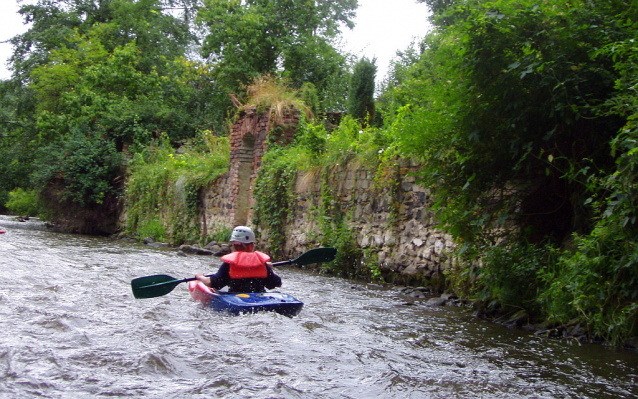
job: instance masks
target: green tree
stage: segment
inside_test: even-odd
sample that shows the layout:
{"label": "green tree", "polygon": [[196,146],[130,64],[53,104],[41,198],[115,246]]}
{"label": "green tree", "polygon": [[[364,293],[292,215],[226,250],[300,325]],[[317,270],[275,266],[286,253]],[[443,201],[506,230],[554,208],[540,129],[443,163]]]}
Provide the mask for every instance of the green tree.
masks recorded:
{"label": "green tree", "polygon": [[[8,158],[0,160],[0,170],[8,172],[12,179],[3,181],[1,194],[17,187],[29,188],[31,178],[36,185],[48,182],[58,191],[46,190],[45,195],[83,207],[104,204],[106,197],[116,195],[120,187],[112,173],[122,173],[116,161],[120,158],[99,149],[132,152],[140,150],[164,133],[175,143],[195,136],[199,130],[222,128],[212,122],[211,115],[222,121],[226,111],[216,110],[222,93],[212,80],[209,68],[202,64],[185,60],[184,55],[192,38],[185,22],[162,12],[163,3],[155,0],[115,0],[96,3],[77,0],[72,2],[44,1],[23,7],[22,11],[34,24],[26,34],[14,38],[16,48],[14,59],[15,78],[3,86],[3,133],[0,150],[11,154]],[[78,169],[83,177],[74,174]]]}
{"label": "green tree", "polygon": [[[162,12],[164,8],[170,8],[175,1],[159,0],[39,0],[35,3],[23,5],[19,11],[26,23],[32,23],[30,29],[10,40],[14,47],[14,52],[10,61],[15,74],[22,82],[27,82],[32,69],[46,62],[51,51],[65,47],[71,47],[75,31],[84,36],[98,24],[104,29],[102,43],[107,51],[112,51],[115,47],[124,45],[132,41],[140,49],[143,58],[140,63],[143,70],[149,71],[162,55],[170,59],[184,54],[184,50],[195,37],[190,33],[187,21]],[[190,6],[187,1],[183,6],[188,10]]]}
{"label": "green tree", "polygon": [[374,98],[376,69],[376,59],[370,60],[364,57],[355,64],[352,76],[350,82],[348,100],[348,110],[349,114],[362,123],[368,120],[371,124],[374,120],[375,109]]}
{"label": "green tree", "polygon": [[[596,169],[608,170],[614,164],[609,151],[609,141],[623,124],[623,118],[616,115],[601,115],[595,107],[612,98],[616,76],[611,59],[604,57],[593,57],[594,51],[616,40],[627,32],[618,26],[617,12],[584,2],[581,8],[559,2],[538,6],[533,2],[500,1],[495,3],[471,2],[451,8],[446,13],[459,19],[452,26],[443,26],[426,40],[422,56],[412,75],[397,90],[395,107],[411,104],[396,116],[402,119],[395,127],[405,152],[425,154],[427,165],[423,175],[436,187],[443,218],[455,234],[466,240],[484,239],[493,244],[500,234],[510,235],[518,231],[521,237],[537,243],[549,238],[558,244],[573,231],[591,231],[591,210],[582,205],[588,196],[586,181]],[[493,229],[497,226],[518,226],[516,230]]]}
{"label": "green tree", "polygon": [[[457,238],[466,269],[449,274],[456,286],[466,278],[486,302],[540,313],[559,324],[577,320],[588,326],[590,333],[616,342],[634,333],[638,314],[636,264],[635,146],[636,80],[636,4],[624,2],[500,1],[476,1],[460,2],[428,2],[440,4],[435,16],[437,29],[399,63],[384,95],[387,125],[403,153],[423,159],[422,182],[431,186],[443,226]],[[480,257],[482,266],[476,269],[477,279],[468,270],[475,256]],[[519,284],[522,277],[526,282],[524,294]]]}
{"label": "green tree", "polygon": [[216,66],[216,77],[230,92],[241,93],[241,85],[247,84],[259,76],[283,71],[297,88],[306,82],[313,83],[321,94],[329,86],[330,77],[338,73],[346,66],[343,57],[336,52],[329,42],[339,34],[341,24],[351,28],[357,1],[353,0],[328,1],[324,0],[312,2],[297,0],[252,0],[248,1],[230,0],[205,0],[198,14],[198,20],[210,30],[202,45],[202,55],[212,61]]}

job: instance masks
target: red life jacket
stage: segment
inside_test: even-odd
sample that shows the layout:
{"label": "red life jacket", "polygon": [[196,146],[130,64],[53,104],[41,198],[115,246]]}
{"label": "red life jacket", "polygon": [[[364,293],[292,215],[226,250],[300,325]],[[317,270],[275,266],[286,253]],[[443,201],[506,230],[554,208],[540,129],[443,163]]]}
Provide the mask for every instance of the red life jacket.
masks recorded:
{"label": "red life jacket", "polygon": [[261,252],[256,251],[252,252],[233,252],[222,257],[221,258],[222,261],[228,263],[230,266],[230,270],[229,274],[232,279],[251,278],[266,278],[268,275],[267,267],[265,263],[269,261],[271,257]]}

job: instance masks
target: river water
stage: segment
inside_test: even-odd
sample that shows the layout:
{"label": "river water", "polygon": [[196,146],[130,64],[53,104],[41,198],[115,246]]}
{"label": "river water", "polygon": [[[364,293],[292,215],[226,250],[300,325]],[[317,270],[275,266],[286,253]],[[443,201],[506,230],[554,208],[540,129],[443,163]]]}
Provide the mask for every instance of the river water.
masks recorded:
{"label": "river water", "polygon": [[406,306],[397,290],[326,277],[291,268],[278,269],[284,283],[282,290],[305,302],[304,310],[293,319],[270,313],[235,317],[206,310],[191,300],[185,283],[163,297],[137,300],[132,295],[129,282],[136,277],[166,273],[178,278],[190,277],[196,272],[215,272],[219,258],[199,256],[178,257],[174,250],[162,250],[124,241],[48,232],[38,221],[19,222],[0,216],[0,261],[0,398],[109,398],[113,397],[184,398],[629,398],[638,396],[638,354],[592,345],[582,345],[538,338],[526,331],[511,330],[477,319],[459,308],[430,308],[422,305]]}

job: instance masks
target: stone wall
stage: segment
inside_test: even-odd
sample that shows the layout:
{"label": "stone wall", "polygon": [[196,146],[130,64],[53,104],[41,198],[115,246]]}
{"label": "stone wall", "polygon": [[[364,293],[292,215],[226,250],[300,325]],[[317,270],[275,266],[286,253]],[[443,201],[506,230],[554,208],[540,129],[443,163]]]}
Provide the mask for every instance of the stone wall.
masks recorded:
{"label": "stone wall", "polygon": [[[359,246],[376,255],[374,258],[387,281],[402,283],[425,283],[438,281],[441,273],[450,263],[445,253],[454,247],[451,237],[439,231],[433,214],[429,208],[431,204],[428,190],[415,183],[415,178],[408,173],[417,167],[407,161],[401,161],[389,182],[375,181],[375,172],[362,168],[360,164],[336,165],[329,171],[328,186],[331,195],[347,217],[348,225],[354,232]],[[242,224],[251,225],[252,187],[272,133],[270,116],[258,113],[253,109],[245,112],[233,126],[231,141],[231,164],[229,172],[220,178],[205,191],[203,198],[202,229],[209,231],[220,226],[230,228]],[[322,199],[323,171],[299,172],[295,186],[296,198],[286,233],[287,241],[283,250],[288,257],[293,258],[309,249],[317,247],[320,242],[318,212]],[[275,139],[287,142],[292,140],[298,115],[289,113]],[[261,249],[267,249],[267,241],[260,243]]]}
{"label": "stone wall", "polygon": [[[407,173],[414,167],[407,161],[399,167],[391,185],[385,185],[375,181],[375,172],[361,168],[357,163],[334,167],[328,179],[332,196],[344,213],[360,247],[376,255],[374,258],[387,281],[401,283],[436,283],[440,281],[441,273],[451,262],[445,254],[454,247],[451,237],[439,231],[433,213],[428,209],[431,204],[428,191],[414,182],[415,178]],[[319,230],[317,210],[320,206],[322,181],[320,173],[307,172],[298,174],[295,189],[297,197],[287,234],[288,239],[284,251],[292,257],[317,246],[317,234]]]}
{"label": "stone wall", "polygon": [[231,128],[230,147],[230,165],[228,173],[221,176],[204,192],[202,202],[203,207],[202,218],[202,231],[206,233],[220,226],[228,228],[233,226],[249,224],[253,202],[252,189],[269,142],[290,143],[293,139],[299,119],[299,112],[295,110],[288,110],[279,117],[274,117],[270,111],[261,112],[255,107],[243,109],[239,114],[238,118]]}

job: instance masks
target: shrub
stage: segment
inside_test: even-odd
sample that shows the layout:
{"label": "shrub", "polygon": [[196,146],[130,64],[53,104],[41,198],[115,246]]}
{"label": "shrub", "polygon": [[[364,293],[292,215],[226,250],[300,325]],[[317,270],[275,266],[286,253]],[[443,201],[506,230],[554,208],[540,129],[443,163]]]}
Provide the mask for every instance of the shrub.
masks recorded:
{"label": "shrub", "polygon": [[541,293],[540,300],[550,320],[556,323],[563,324],[576,320],[587,327],[591,335],[600,337],[616,345],[636,333],[636,322],[638,318],[638,247],[634,237],[628,237],[626,233],[615,225],[598,227],[591,235],[575,237],[575,251],[562,254],[556,263],[544,270],[541,276],[548,288]]}
{"label": "shrub", "polygon": [[127,230],[132,233],[136,232],[141,235],[178,243],[205,240],[199,228],[198,218],[200,202],[199,194],[202,188],[206,186],[228,170],[228,162],[229,142],[227,138],[214,137],[209,131],[203,131],[198,139],[187,143],[183,154],[175,154],[175,150],[164,140],[157,146],[151,147],[136,155],[130,163],[130,175],[127,182],[126,193],[128,207]]}
{"label": "shrub", "polygon": [[9,193],[9,199],[5,206],[11,214],[27,216],[38,216],[41,212],[41,205],[38,199],[37,191],[33,190],[25,190],[21,188],[17,188]]}
{"label": "shrub", "polygon": [[544,282],[538,275],[550,261],[552,252],[550,247],[521,243],[516,243],[501,247],[488,247],[483,250],[483,265],[478,272],[478,284],[483,287],[479,295],[479,299],[490,307],[498,306],[506,311],[523,309],[533,316],[538,316],[542,313],[537,300],[538,293],[543,289]]}
{"label": "shrub", "polygon": [[122,163],[122,154],[117,152],[114,141],[94,136],[80,129],[76,129],[62,141],[53,143],[42,148],[36,162],[37,166],[32,176],[36,187],[46,187],[52,183],[56,183],[60,191],[62,201],[69,200],[83,207],[95,204],[102,204],[107,195],[116,193],[119,189],[117,184],[120,167]]}

